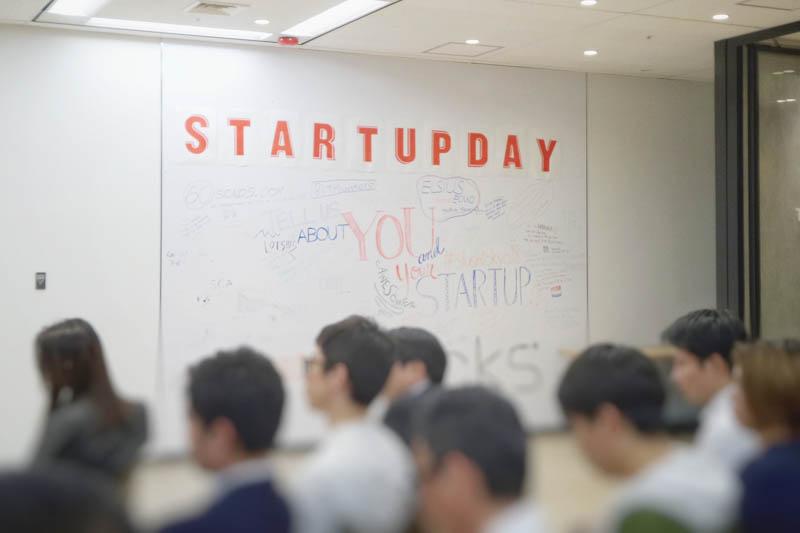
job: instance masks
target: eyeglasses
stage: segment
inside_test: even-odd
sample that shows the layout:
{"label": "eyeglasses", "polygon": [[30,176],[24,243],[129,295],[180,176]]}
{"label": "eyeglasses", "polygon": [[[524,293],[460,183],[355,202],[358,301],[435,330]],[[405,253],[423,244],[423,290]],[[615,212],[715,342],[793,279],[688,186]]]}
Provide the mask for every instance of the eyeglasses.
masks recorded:
{"label": "eyeglasses", "polygon": [[303,365],[305,374],[310,374],[313,369],[318,366],[322,366],[323,362],[318,359],[318,357],[310,356],[303,359]]}

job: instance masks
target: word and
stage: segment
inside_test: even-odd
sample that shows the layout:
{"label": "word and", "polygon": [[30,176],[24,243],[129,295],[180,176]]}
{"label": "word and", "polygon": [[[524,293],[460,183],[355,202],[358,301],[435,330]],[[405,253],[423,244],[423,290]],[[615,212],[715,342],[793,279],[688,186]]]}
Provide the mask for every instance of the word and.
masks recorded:
{"label": "word and", "polygon": [[421,254],[417,257],[417,261],[420,265],[436,258],[444,254],[445,248],[441,247],[439,237],[436,237],[435,246],[429,251]]}

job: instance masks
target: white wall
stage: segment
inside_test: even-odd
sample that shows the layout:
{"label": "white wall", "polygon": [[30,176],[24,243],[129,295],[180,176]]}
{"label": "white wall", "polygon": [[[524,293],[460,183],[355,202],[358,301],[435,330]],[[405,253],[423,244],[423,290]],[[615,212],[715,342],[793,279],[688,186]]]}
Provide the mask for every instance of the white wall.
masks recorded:
{"label": "white wall", "polygon": [[[160,49],[158,40],[0,25],[0,185],[0,241],[5,246],[0,259],[0,407],[0,463],[21,461],[35,437],[43,404],[31,348],[32,338],[43,325],[68,316],[82,316],[94,323],[104,339],[114,376],[123,393],[153,401],[156,395],[159,299],[160,187]],[[668,319],[693,307],[714,304],[713,95],[709,84],[598,76],[589,76],[589,315],[591,337],[652,344]],[[48,291],[34,292],[34,272],[48,271]]]}
{"label": "white wall", "polygon": [[677,316],[695,308],[716,307],[713,86],[705,83],[590,75],[588,87],[588,206],[589,310],[590,339],[594,341],[611,340],[647,345],[657,344],[661,331]]}
{"label": "white wall", "polygon": [[[0,260],[0,421],[0,463],[25,458],[39,425],[43,399],[31,349],[33,337],[42,326],[62,318],[82,315],[96,326],[112,359],[113,375],[124,393],[152,399],[156,389],[158,323],[160,211],[160,46],[158,41],[0,25],[0,185],[0,242],[4,246]],[[33,291],[35,271],[48,272],[48,289],[43,292]]]}

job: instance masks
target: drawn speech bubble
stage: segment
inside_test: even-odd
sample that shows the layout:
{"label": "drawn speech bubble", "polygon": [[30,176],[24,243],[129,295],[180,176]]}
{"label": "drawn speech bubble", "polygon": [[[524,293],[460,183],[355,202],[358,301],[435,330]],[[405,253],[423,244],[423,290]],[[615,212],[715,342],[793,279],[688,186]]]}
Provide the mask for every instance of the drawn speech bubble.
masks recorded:
{"label": "drawn speech bubble", "polygon": [[424,176],[417,180],[417,192],[421,208],[429,219],[433,211],[436,222],[443,222],[454,218],[466,216],[476,211],[480,204],[480,192],[476,183],[471,179],[459,177],[444,178],[435,176]]}

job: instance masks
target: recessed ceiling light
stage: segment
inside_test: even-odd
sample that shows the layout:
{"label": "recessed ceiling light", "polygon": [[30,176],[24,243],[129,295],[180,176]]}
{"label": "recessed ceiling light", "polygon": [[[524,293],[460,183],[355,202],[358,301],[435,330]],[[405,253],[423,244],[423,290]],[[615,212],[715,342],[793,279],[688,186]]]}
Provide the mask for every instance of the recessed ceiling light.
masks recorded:
{"label": "recessed ceiling light", "polygon": [[598,52],[599,51],[590,49],[591,50],[586,50],[583,52],[584,56],[585,56],[589,57],[598,55]]}
{"label": "recessed ceiling light", "polygon": [[786,102],[796,102],[796,99],[792,98],[788,99],[786,99]]}
{"label": "recessed ceiling light", "polygon": [[263,41],[270,37],[272,33],[219,28],[215,28],[133,20],[103,18],[93,17],[86,22],[87,26],[95,27],[169,34],[187,35],[244,40]]}
{"label": "recessed ceiling light", "polygon": [[722,13],[718,14],[713,15],[712,19],[716,21],[722,21],[727,20],[729,19],[729,15]]}
{"label": "recessed ceiling light", "polygon": [[785,73],[782,71],[775,71],[777,72],[773,72],[772,74],[777,76],[782,75]]}
{"label": "recessed ceiling light", "polygon": [[269,20],[265,19],[258,19],[254,21],[255,24],[260,25],[267,25],[271,22]]}
{"label": "recessed ceiling light", "polygon": [[48,7],[47,12],[58,15],[82,17],[88,17],[93,15],[109,0],[57,0]]}
{"label": "recessed ceiling light", "polygon": [[581,0],[580,4],[583,6],[593,6],[597,4],[597,0]]}
{"label": "recessed ceiling light", "polygon": [[477,39],[469,39],[465,41],[465,43],[471,45],[475,45],[480,44],[480,41]]}
{"label": "recessed ceiling light", "polygon": [[390,4],[390,0],[346,0],[281,32],[282,34],[300,37],[314,37],[346,24],[371,13]]}
{"label": "recessed ceiling light", "polygon": [[779,99],[775,101],[778,103],[784,103],[787,101],[784,99]]}
{"label": "recessed ceiling light", "polygon": [[784,70],[783,73],[788,74],[795,73],[795,71],[790,69],[788,70]]}

